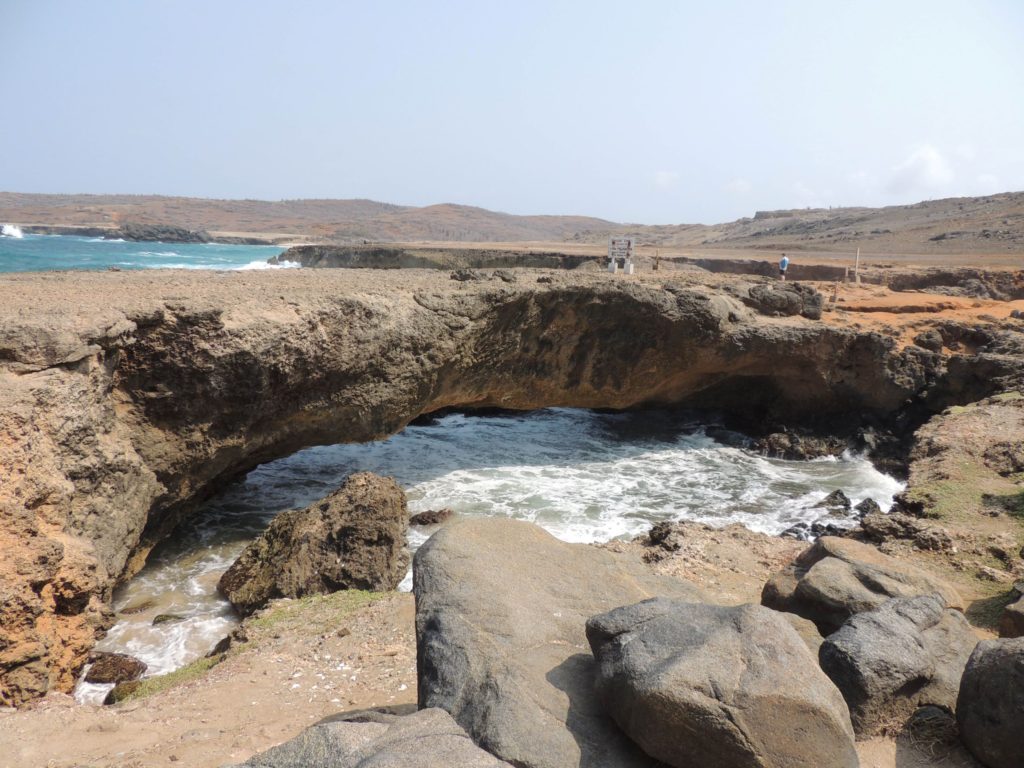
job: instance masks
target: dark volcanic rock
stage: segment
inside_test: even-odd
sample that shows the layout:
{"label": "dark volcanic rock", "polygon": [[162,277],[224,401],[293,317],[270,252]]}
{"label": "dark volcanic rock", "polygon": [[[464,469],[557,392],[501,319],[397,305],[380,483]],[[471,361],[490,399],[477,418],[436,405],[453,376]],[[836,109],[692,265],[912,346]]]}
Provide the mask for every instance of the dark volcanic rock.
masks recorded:
{"label": "dark volcanic rock", "polygon": [[677,768],[774,768],[778,766],[812,766],[819,768],[856,768],[858,762],[849,715],[840,694],[818,667],[803,640],[780,614],[757,605],[724,607],[657,598],[616,609],[587,621],[586,634],[598,664],[596,693],[622,729],[650,755]]}
{"label": "dark volcanic rock", "polygon": [[92,664],[85,677],[85,682],[98,684],[121,683],[138,679],[147,670],[147,665],[140,660],[126,654],[110,653],[95,653],[93,657]]}
{"label": "dark volcanic rock", "polygon": [[169,614],[163,613],[155,616],[151,623],[154,627],[155,626],[167,623],[174,623],[184,621],[186,617],[178,614]]}
{"label": "dark volcanic rock", "polygon": [[455,513],[451,508],[444,508],[439,510],[431,510],[419,513],[411,517],[409,521],[411,525],[423,526],[436,525],[446,521],[453,517]]}
{"label": "dark volcanic rock", "polygon": [[206,231],[194,231],[175,226],[133,223],[126,223],[118,229],[103,235],[106,239],[122,239],[132,241],[146,241],[176,243],[204,243],[211,242],[211,236]]}
{"label": "dark volcanic rock", "polygon": [[593,695],[595,664],[584,633],[588,617],[660,594],[692,602],[702,600],[700,590],[682,580],[657,576],[642,562],[595,547],[562,543],[535,525],[500,519],[462,519],[446,525],[420,548],[414,560],[419,706],[448,710],[479,746],[520,768],[608,768],[652,766],[653,762],[621,733]]}
{"label": "dark volcanic rock", "polygon": [[851,534],[854,529],[841,527],[831,523],[818,520],[810,524],[803,522],[792,525],[783,531],[779,536],[806,541],[812,541],[824,536],[844,537]]}
{"label": "dark volcanic rock", "polygon": [[275,598],[327,593],[343,589],[390,590],[395,589],[405,575],[408,561],[405,549],[405,538],[408,522],[405,494],[393,479],[378,477],[369,473],[352,474],[335,493],[305,509],[288,511],[277,516],[266,531],[250,545],[221,578],[218,588],[241,613],[248,614]]}
{"label": "dark volcanic rock", "polygon": [[883,513],[879,510],[864,516],[860,523],[865,538],[880,544],[892,540],[908,540],[913,542],[919,549],[937,551],[949,550],[953,545],[952,537],[944,530],[915,518],[898,512]]}
{"label": "dark volcanic rock", "polygon": [[866,498],[854,506],[854,511],[858,512],[858,516],[862,518],[872,514],[883,514],[881,509],[877,502],[871,498]]}
{"label": "dark volcanic rock", "polygon": [[816,289],[806,284],[777,282],[773,283],[759,284],[751,287],[743,301],[763,314],[778,316],[786,316],[801,315],[810,319],[820,319],[822,311],[823,297]]}
{"label": "dark volcanic rock", "polygon": [[478,270],[467,268],[451,271],[450,279],[462,282],[471,281],[482,281],[487,279],[487,276]]}
{"label": "dark volcanic rock", "polygon": [[875,610],[892,597],[910,597],[938,592],[948,607],[963,609],[963,601],[952,587],[918,568],[889,557],[869,545],[848,539],[826,536],[801,553],[793,563],[770,579],[762,590],[762,604],[777,610],[793,612],[814,622],[825,636],[840,628],[851,616],[864,611]]}
{"label": "dark volcanic rock", "polygon": [[238,768],[390,768],[500,768],[508,765],[476,746],[448,713],[438,709],[424,709],[410,715],[398,716],[371,712],[354,714],[320,722],[289,741],[251,758]]}
{"label": "dark volcanic rock", "polygon": [[771,433],[755,442],[755,446],[757,450],[769,456],[790,460],[804,460],[822,457],[839,455],[848,447],[847,440],[831,437],[819,437],[808,435],[803,435],[790,431]]}
{"label": "dark volcanic rock", "polygon": [[854,727],[859,734],[869,734],[886,727],[900,726],[919,706],[934,705],[954,709],[963,668],[978,639],[961,612],[946,608],[939,594],[889,600],[878,609],[857,614],[824,640],[819,653],[821,667],[841,691],[849,706]]}
{"label": "dark volcanic rock", "polygon": [[943,347],[943,337],[937,330],[929,329],[917,335],[914,339],[914,343],[921,348],[934,352],[941,352]]}
{"label": "dark volcanic rock", "polygon": [[961,682],[956,713],[962,739],[974,756],[990,768],[1019,768],[1024,765],[1024,638],[980,642],[970,657]]}
{"label": "dark volcanic rock", "polygon": [[815,507],[827,509],[831,512],[836,513],[842,513],[849,512],[852,505],[850,500],[847,496],[841,489],[837,489],[829,494],[823,499],[815,505]]}

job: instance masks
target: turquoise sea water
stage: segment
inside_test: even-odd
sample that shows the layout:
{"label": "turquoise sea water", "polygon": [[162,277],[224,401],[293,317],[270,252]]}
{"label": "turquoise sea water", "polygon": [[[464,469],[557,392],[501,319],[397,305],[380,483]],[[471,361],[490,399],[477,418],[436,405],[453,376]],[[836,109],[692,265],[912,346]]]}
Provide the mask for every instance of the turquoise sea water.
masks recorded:
{"label": "turquoise sea water", "polygon": [[20,237],[0,236],[0,272],[15,272],[115,268],[127,270],[159,268],[214,269],[236,270],[269,268],[268,259],[283,252],[284,248],[277,246],[137,242],[73,236],[27,235]]}

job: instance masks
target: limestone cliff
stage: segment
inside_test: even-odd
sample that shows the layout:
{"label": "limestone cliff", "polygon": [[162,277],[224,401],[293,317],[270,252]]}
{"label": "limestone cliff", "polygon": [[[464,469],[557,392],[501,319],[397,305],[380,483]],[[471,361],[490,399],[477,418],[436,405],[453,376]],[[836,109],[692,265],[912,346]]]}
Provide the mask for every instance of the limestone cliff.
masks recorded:
{"label": "limestone cliff", "polygon": [[[760,316],[722,287],[707,287],[692,277],[614,279],[602,274],[520,272],[517,280],[456,281],[439,271],[286,270],[262,273],[73,273],[4,276],[0,281],[0,547],[0,703],[23,703],[51,689],[69,690],[91,644],[107,622],[111,587],[140,569],[149,550],[201,501],[225,482],[258,464],[311,445],[382,438],[423,413],[450,406],[496,406],[519,409],[555,406],[622,408],[656,404],[707,406],[760,422],[812,425],[837,430],[896,415],[909,403],[939,390],[974,396],[978,387],[996,389],[984,347],[974,347],[954,360],[914,347],[900,348],[891,338],[809,320]],[[945,386],[947,369],[964,381],[982,369],[987,377],[965,389]]]}

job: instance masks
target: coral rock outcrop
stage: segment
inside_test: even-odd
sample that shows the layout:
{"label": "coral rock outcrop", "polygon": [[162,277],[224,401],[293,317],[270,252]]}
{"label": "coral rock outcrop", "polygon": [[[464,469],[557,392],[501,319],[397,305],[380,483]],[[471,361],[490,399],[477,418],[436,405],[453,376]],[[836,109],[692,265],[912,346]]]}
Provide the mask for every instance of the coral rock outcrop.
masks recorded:
{"label": "coral rock outcrop", "polygon": [[244,615],[249,615],[272,599],[284,597],[295,598],[347,589],[381,591],[394,590],[404,577],[409,563],[405,543],[408,520],[405,494],[394,480],[364,472],[351,475],[338,490],[304,509],[287,511],[278,515],[263,534],[250,544],[220,579],[217,589]]}
{"label": "coral rock outcrop", "polygon": [[969,391],[942,384],[953,374],[993,393],[1012,361],[976,343],[953,360],[899,345],[890,337],[810,320],[761,316],[724,291],[685,274],[618,279],[578,271],[549,273],[550,282],[487,280],[460,283],[435,270],[276,270],[195,274],[180,272],[14,274],[0,280],[0,537],[6,555],[0,567],[0,702],[22,703],[53,689],[68,691],[108,618],[111,588],[140,569],[149,551],[218,488],[257,465],[312,445],[378,439],[394,433],[422,413],[455,406],[527,409],[548,406],[626,408],[650,404],[713,407],[741,419],[830,429],[857,429],[862,419],[885,419],[925,392]]}

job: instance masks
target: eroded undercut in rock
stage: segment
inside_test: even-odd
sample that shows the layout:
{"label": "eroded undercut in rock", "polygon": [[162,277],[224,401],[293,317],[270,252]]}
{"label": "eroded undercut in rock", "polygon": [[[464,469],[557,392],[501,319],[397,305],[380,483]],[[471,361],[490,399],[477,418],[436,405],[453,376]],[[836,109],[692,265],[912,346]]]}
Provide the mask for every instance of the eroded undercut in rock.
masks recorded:
{"label": "eroded undercut in rock", "polygon": [[109,598],[114,585],[138,572],[150,550],[220,486],[257,465],[313,445],[382,439],[422,414],[451,406],[526,409],[550,406],[624,409],[648,404],[710,407],[761,423],[855,429],[862,418],[885,419],[912,401],[963,401],[993,392],[1020,366],[995,336],[948,364],[942,356],[916,347],[901,348],[890,338],[795,317],[762,316],[723,289],[679,281],[609,281],[598,275],[550,273],[550,282],[453,281],[446,274],[393,271],[299,270],[277,273],[272,281],[246,273],[159,280],[142,273],[84,273],[75,277],[75,311],[54,300],[65,279],[11,278],[21,311],[0,317],[0,462],[8,473],[0,488],[0,542],[18,561],[0,572],[0,640],[6,649],[0,663],[0,701],[17,705],[54,690],[70,690],[92,644],[110,621]]}

